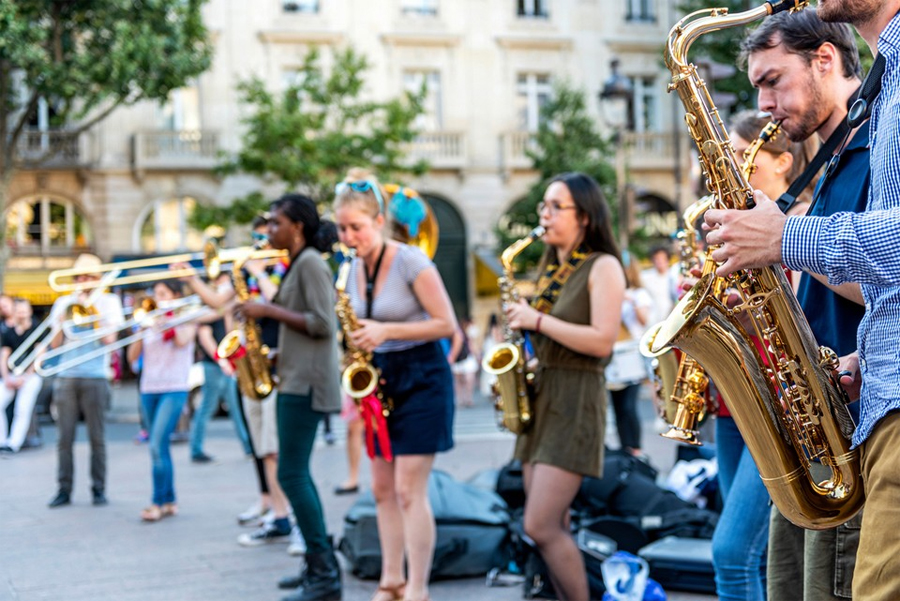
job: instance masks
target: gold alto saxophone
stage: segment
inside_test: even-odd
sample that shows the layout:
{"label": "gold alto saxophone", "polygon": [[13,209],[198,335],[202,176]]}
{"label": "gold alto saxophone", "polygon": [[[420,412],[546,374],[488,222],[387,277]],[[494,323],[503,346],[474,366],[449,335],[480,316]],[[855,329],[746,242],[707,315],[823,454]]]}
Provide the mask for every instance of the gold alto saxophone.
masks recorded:
{"label": "gold alto saxophone", "polygon": [[345,258],[340,267],[336,284],[337,300],[335,310],[341,325],[347,347],[347,367],[343,370],[341,380],[342,389],[358,403],[364,398],[373,393],[377,395],[379,372],[371,363],[372,354],[352,346],[349,333],[356,330],[359,326],[356,314],[352,307],[349,295],[346,291],[351,265],[356,253],[355,249],[348,249],[344,251]]}
{"label": "gold alto saxophone", "polygon": [[[674,368],[674,350],[667,350],[658,356],[648,350],[662,324],[660,323],[649,330],[642,339],[642,353],[654,358],[654,371],[663,402],[659,412],[669,425],[669,429],[661,436],[674,440],[694,445],[702,445],[699,436],[699,425],[718,408],[706,398],[709,380],[700,364],[684,352]],[[691,204],[683,213],[684,228],[678,233],[680,248],[680,262],[682,275],[689,277],[692,271],[702,265],[714,265],[709,255],[702,261],[695,223],[713,204],[715,196],[709,195]],[[755,141],[744,150],[742,172],[748,180],[756,169],[755,159],[764,144],[774,139],[780,128],[780,122],[771,122],[764,127]],[[714,293],[723,303],[725,289]],[[728,280],[718,280],[720,286]]]}
{"label": "gold alto saxophone", "polygon": [[[218,345],[217,351],[219,358],[226,359],[235,367],[239,388],[244,395],[253,400],[261,401],[271,394],[274,384],[269,356],[270,348],[262,342],[261,331],[255,319],[245,316],[241,325],[227,334]],[[243,303],[250,299],[250,294],[243,272],[244,263],[253,258],[253,252],[248,252],[246,256],[236,259],[232,265],[232,277],[237,299]]]}
{"label": "gold alto saxophone", "polygon": [[[831,349],[818,346],[780,265],[742,271],[723,279],[714,275],[714,261],[709,261],[700,280],[683,298],[660,328],[650,349],[655,353],[674,345],[698,361],[719,387],[775,505],[788,520],[803,528],[822,529],[837,526],[857,514],[864,501],[858,453],[848,444],[853,425],[845,405],[846,397],[834,374],[838,359]],[[696,66],[687,62],[687,52],[692,42],[707,32],[744,25],[779,11],[803,9],[807,2],[771,0],[760,7],[729,16],[723,8],[695,12],[678,22],[669,34],[665,60],[674,77],[668,89],[677,91],[686,111],[685,122],[699,150],[699,157],[717,208],[744,209],[752,206],[752,189],[737,160],[722,121]],[[734,288],[741,299],[738,305],[728,308],[717,293],[727,288]],[[809,467],[817,460],[831,472],[826,480],[815,479]],[[755,340],[737,318],[740,312],[749,320]]]}
{"label": "gold alto saxophone", "polygon": [[512,329],[506,317],[505,310],[509,304],[518,302],[519,296],[515,284],[513,261],[523,250],[545,233],[545,227],[537,226],[525,237],[515,242],[505,249],[501,255],[500,260],[503,267],[503,274],[498,280],[501,310],[499,319],[505,342],[497,346],[490,355],[482,360],[482,370],[498,378],[494,388],[495,406],[499,414],[499,424],[517,435],[523,432],[530,426],[532,419],[533,388],[530,379],[534,375],[526,373],[526,363],[524,343],[524,337],[521,331]]}

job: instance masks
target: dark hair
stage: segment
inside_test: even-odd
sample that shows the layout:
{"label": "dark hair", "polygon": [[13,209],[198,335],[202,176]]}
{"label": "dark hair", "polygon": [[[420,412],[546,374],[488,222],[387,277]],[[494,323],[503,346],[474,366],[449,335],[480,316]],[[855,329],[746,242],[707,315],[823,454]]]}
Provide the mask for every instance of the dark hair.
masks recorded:
{"label": "dark hair", "polygon": [[588,222],[586,227],[583,241],[590,251],[606,253],[611,255],[621,262],[620,252],[612,232],[610,212],[607,202],[597,182],[591,176],[578,172],[571,172],[558,175],[549,180],[548,185],[557,182],[563,183],[568,189],[577,208],[578,217],[586,216]]}
{"label": "dark hair", "polygon": [[184,290],[182,284],[178,281],[169,279],[156,281],[152,286],[151,290],[158,285],[162,285],[169,289],[173,294],[179,297],[184,296]]}
{"label": "dark hair", "polygon": [[259,228],[267,225],[268,221],[267,217],[263,215],[258,215],[253,218],[251,225],[251,229],[255,230]]}
{"label": "dark hair", "polygon": [[[800,176],[814,157],[818,143],[813,135],[802,142],[793,142],[785,135],[776,135],[763,145],[761,149],[776,155],[786,152],[792,154],[793,160],[790,172],[786,176],[787,182],[792,182]],[[752,142],[758,138],[761,131],[770,121],[769,117],[752,110],[745,110],[733,116],[730,129],[745,141]],[[813,178],[800,200],[811,200],[813,191],[817,178]],[[737,158],[742,161],[742,156]]]}
{"label": "dark hair", "polygon": [[776,47],[780,42],[787,51],[802,56],[809,63],[814,53],[825,43],[831,43],[840,53],[844,78],[861,77],[860,59],[855,37],[849,24],[843,23],[828,23],[821,20],[814,10],[805,10],[795,14],[785,12],[779,13],[767,18],[742,41],[737,64],[745,70],[749,55],[755,52]]}
{"label": "dark hair", "polygon": [[332,222],[320,219],[315,202],[307,196],[299,194],[287,194],[271,203],[271,210],[279,210],[292,222],[302,224],[303,235],[306,243],[321,252],[330,251],[337,240],[337,229]]}
{"label": "dark hair", "polygon": [[668,246],[656,245],[649,251],[648,257],[652,257],[658,253],[662,252],[666,254],[667,258],[671,259],[672,255],[671,249]]}

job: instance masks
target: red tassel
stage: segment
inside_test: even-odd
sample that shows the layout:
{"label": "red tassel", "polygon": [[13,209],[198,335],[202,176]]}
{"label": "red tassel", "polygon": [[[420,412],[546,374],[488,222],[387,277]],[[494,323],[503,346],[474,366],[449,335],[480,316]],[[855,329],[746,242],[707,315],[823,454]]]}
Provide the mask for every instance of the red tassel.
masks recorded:
{"label": "red tassel", "polygon": [[370,394],[360,400],[360,413],[365,425],[367,455],[373,460],[375,456],[375,447],[374,442],[376,434],[384,459],[390,463],[393,459],[386,418],[385,418],[381,401],[375,394]]}

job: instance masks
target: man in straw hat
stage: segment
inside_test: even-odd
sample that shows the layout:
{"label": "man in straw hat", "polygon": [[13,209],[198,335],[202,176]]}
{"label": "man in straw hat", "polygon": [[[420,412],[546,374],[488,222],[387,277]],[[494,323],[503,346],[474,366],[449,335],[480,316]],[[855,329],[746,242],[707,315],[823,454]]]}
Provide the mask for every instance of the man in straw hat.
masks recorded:
{"label": "man in straw hat", "polygon": [[[53,508],[70,504],[73,481],[73,446],[79,413],[84,415],[91,449],[92,504],[96,506],[106,505],[105,487],[106,481],[106,452],[104,430],[104,412],[110,399],[108,353],[79,363],[60,372],[53,384],[53,399],[58,411],[58,492],[48,505]],[[110,293],[101,293],[92,304],[101,318],[95,327],[104,328],[124,323],[122,306],[119,297]],[[102,275],[98,270],[102,260],[91,254],[80,254],[72,268],[92,272],[75,276],[75,283],[87,283],[98,280]],[[73,304],[83,304],[91,292],[87,289],[61,297],[54,303],[51,314],[65,320],[66,309]],[[67,362],[75,356],[85,354],[103,345],[113,344],[119,336],[117,331],[98,340],[65,353],[60,358],[60,362]],[[50,344],[53,349],[70,342],[61,330]]]}

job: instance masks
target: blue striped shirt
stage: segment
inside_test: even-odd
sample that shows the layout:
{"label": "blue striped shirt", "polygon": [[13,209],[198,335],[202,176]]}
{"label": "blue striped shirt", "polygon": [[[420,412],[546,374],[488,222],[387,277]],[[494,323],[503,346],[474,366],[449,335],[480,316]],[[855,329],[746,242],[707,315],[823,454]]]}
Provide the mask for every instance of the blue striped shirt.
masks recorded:
{"label": "blue striped shirt", "polygon": [[900,409],[900,236],[900,13],[892,19],[879,38],[878,49],[887,61],[881,94],[874,104],[870,125],[871,185],[865,214],[839,213],[826,217],[792,217],[787,220],[782,241],[783,261],[794,270],[807,270],[826,275],[831,283],[860,282],[866,311],[857,333],[857,340],[862,380],[860,420],[853,437],[853,445],[858,446],[867,439],[879,421],[891,411]]}

